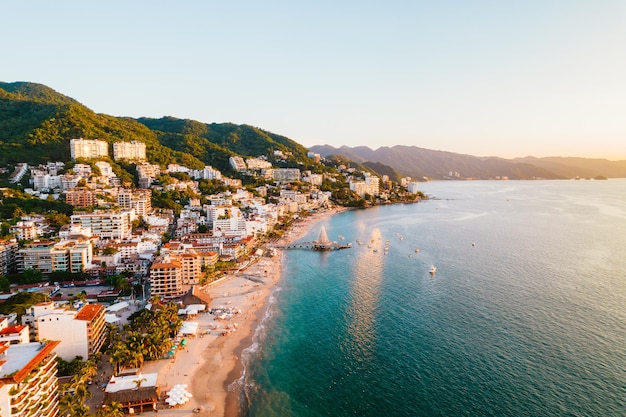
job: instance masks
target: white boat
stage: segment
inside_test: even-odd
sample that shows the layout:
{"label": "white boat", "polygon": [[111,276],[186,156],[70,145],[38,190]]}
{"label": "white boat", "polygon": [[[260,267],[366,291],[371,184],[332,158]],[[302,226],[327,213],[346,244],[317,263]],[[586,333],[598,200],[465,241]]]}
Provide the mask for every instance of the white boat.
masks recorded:
{"label": "white boat", "polygon": [[429,273],[434,275],[436,273],[437,269],[434,265],[431,265],[430,270],[429,268]]}

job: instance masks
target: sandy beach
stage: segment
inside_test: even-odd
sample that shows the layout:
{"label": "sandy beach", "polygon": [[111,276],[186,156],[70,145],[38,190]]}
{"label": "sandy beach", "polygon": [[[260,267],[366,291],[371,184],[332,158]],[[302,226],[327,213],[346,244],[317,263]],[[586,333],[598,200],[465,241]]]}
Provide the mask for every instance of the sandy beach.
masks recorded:
{"label": "sandy beach", "polygon": [[[145,363],[142,372],[147,373],[158,372],[157,383],[161,388],[163,398],[168,390],[176,384],[187,384],[187,389],[193,396],[187,403],[171,408],[164,402],[159,403],[158,416],[188,416],[186,415],[236,417],[239,413],[239,391],[228,387],[241,376],[242,365],[240,360],[241,352],[252,344],[252,338],[259,322],[265,313],[266,303],[273,288],[280,281],[282,250],[275,257],[263,257],[236,274],[227,276],[201,289],[211,296],[210,308],[229,308],[238,312],[222,319],[213,314],[201,313],[193,320],[199,322],[198,335],[189,339],[187,346],[177,352],[174,359],[149,362]],[[287,244],[304,236],[312,226],[321,220],[344,209],[339,208],[317,213],[297,221],[277,243],[268,244],[268,248]],[[143,412],[148,415],[158,413],[150,412]]]}

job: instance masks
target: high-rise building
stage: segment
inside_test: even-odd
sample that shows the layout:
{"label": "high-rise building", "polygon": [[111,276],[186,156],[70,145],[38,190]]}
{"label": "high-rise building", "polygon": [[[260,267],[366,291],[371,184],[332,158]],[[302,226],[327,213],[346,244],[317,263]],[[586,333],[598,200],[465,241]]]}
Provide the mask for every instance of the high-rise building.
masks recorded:
{"label": "high-rise building", "polygon": [[93,191],[86,187],[77,187],[67,191],[65,195],[66,203],[74,207],[88,207],[96,205],[96,195]]}
{"label": "high-rise building", "polygon": [[150,289],[151,295],[155,295],[161,297],[177,297],[184,294],[182,278],[182,265],[178,260],[172,259],[169,255],[165,255],[156,259],[150,268]]}
{"label": "high-rise building", "polygon": [[151,202],[152,192],[147,189],[129,189],[119,188],[116,198],[118,204],[125,209],[134,209],[136,215],[146,217],[152,210]]}
{"label": "high-rise building", "polygon": [[0,343],[0,416],[5,417],[31,416],[44,417],[58,417],[58,406],[59,400],[56,355],[53,351],[61,342],[48,340],[49,341],[20,344],[10,344],[6,342]]}
{"label": "high-rise building", "polygon": [[82,138],[77,139],[70,139],[70,149],[71,157],[74,161],[78,158],[96,158],[106,156],[108,156],[108,143],[104,141],[98,140],[86,140]]}
{"label": "high-rise building", "polygon": [[132,141],[128,142],[114,142],[113,147],[114,160],[146,160],[146,147],[145,143],[137,141]]}
{"label": "high-rise building", "polygon": [[91,355],[98,352],[104,343],[106,326],[105,317],[105,307],[99,304],[87,304],[81,307],[78,311],[60,308],[50,302],[37,304],[28,309],[22,318],[22,323],[27,324],[33,327],[32,335],[35,340],[42,341],[53,338],[59,339],[60,343],[54,351],[63,359],[69,361],[80,355],[85,360]]}
{"label": "high-rise building", "polygon": [[123,210],[120,212],[100,212],[80,214],[75,214],[71,216],[71,223],[78,223],[84,228],[90,228],[94,236],[106,239],[124,239],[130,237],[133,217],[135,213],[131,210]]}

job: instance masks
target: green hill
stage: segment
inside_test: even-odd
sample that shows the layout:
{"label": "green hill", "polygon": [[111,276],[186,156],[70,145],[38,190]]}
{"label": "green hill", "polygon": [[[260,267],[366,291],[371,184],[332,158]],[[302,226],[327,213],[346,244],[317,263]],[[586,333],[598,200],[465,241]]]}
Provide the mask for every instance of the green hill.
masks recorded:
{"label": "green hill", "polygon": [[[232,173],[228,160],[231,155],[253,156],[266,155],[271,159],[275,150],[291,156],[287,162],[281,162],[286,166],[306,167],[310,162],[306,155],[308,150],[289,138],[246,125],[222,124],[206,124],[195,121],[166,117],[159,119],[142,118],[138,120],[96,113],[75,100],[41,84],[22,82],[0,83],[0,165],[14,164],[19,162],[40,163],[51,161],[69,162],[70,158],[69,140],[74,138],[99,139],[110,143],[135,140],[145,142],[148,162],[165,166],[170,163],[176,163],[197,169],[209,164],[228,174]],[[121,169],[116,163],[114,168]]]}

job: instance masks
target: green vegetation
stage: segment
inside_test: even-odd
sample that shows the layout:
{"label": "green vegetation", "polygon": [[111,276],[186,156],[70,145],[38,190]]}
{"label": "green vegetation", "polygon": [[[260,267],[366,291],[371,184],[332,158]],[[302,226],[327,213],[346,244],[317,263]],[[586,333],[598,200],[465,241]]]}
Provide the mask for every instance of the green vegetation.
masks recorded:
{"label": "green vegetation", "polygon": [[49,301],[49,297],[44,294],[33,292],[20,292],[7,299],[4,303],[0,304],[0,314],[5,314],[16,313],[20,316],[24,315],[28,308],[35,304],[42,302]]}
{"label": "green vegetation", "polygon": [[167,304],[153,304],[153,310],[143,309],[130,316],[131,323],[124,326],[124,336],[114,327],[110,327],[108,354],[110,355],[110,361],[117,375],[122,368],[140,367],[144,361],[155,360],[165,356],[171,347],[171,339],[175,337],[182,325],[182,321],[178,316],[178,306],[172,302]]}

